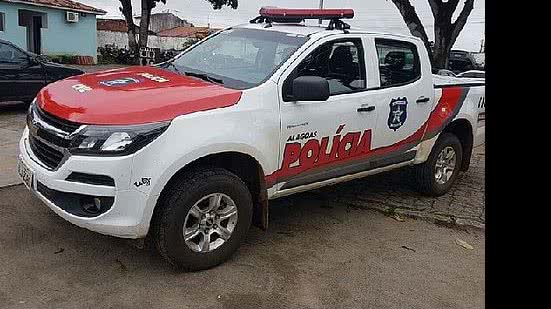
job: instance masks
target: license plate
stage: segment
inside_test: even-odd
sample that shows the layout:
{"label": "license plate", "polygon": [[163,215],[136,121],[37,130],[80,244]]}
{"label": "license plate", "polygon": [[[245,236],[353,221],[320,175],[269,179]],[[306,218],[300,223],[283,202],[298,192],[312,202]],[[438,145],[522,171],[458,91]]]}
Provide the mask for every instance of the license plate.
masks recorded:
{"label": "license plate", "polygon": [[18,173],[24,184],[30,189],[33,187],[33,180],[34,174],[33,172],[20,158],[18,162],[18,168],[17,166]]}

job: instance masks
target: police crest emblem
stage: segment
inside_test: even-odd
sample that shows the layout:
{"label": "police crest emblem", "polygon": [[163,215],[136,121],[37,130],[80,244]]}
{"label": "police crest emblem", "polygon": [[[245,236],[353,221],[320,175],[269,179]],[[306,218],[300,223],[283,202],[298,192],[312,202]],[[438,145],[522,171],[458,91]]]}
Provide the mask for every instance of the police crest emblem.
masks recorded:
{"label": "police crest emblem", "polygon": [[141,82],[137,79],[129,77],[125,78],[117,79],[113,80],[101,81],[100,84],[110,87],[115,87],[128,85],[129,84],[137,83]]}
{"label": "police crest emblem", "polygon": [[391,100],[390,105],[390,109],[388,121],[388,127],[395,131],[402,126],[405,122],[407,118],[407,108],[408,102],[406,96],[401,98],[396,98]]}

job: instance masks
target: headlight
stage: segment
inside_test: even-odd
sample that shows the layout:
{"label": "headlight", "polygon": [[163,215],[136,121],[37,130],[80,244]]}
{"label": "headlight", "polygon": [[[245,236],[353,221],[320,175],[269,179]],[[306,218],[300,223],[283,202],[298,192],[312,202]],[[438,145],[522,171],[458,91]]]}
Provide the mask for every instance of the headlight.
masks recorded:
{"label": "headlight", "polygon": [[107,155],[120,156],[133,153],[147,145],[164,132],[168,127],[170,122],[155,123],[140,125],[112,126],[88,125],[74,136],[70,144],[69,150],[72,154],[85,155]]}
{"label": "headlight", "polygon": [[28,112],[27,110],[27,115],[29,115],[33,109],[37,102],[37,98],[35,97],[29,105]]}

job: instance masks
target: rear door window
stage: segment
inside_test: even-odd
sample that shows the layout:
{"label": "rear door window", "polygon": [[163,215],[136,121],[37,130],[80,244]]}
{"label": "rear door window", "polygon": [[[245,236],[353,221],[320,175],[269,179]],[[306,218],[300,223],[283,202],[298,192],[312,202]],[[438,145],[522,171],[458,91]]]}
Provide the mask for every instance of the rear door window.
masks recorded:
{"label": "rear door window", "polygon": [[404,85],[415,81],[421,77],[420,62],[416,47],[413,43],[387,39],[375,39],[375,42],[379,61],[380,83],[381,88]]}

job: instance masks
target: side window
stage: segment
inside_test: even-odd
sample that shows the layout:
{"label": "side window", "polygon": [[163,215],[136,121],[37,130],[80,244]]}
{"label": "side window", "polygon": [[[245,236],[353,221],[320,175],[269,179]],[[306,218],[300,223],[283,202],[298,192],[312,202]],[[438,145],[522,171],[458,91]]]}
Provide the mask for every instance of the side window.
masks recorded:
{"label": "side window", "polygon": [[306,57],[289,76],[285,82],[283,88],[286,100],[292,100],[292,81],[296,78],[302,76],[316,76],[325,78],[328,81],[331,95],[343,94],[365,89],[366,87],[366,74],[363,47],[360,39],[344,39],[330,42],[323,44]]}
{"label": "side window", "polygon": [[3,65],[18,65],[27,60],[27,56],[23,53],[15,48],[6,44],[0,43],[0,64]]}
{"label": "side window", "polygon": [[418,55],[416,46],[411,43],[385,39],[376,39],[375,41],[379,63],[380,81],[381,87],[385,87],[396,86],[410,83],[420,78],[421,74],[419,57]]}

